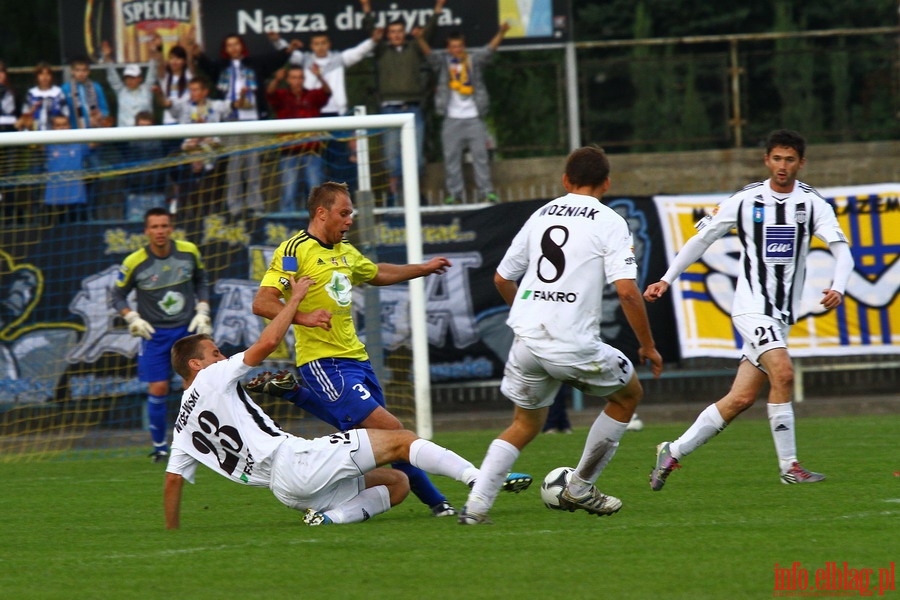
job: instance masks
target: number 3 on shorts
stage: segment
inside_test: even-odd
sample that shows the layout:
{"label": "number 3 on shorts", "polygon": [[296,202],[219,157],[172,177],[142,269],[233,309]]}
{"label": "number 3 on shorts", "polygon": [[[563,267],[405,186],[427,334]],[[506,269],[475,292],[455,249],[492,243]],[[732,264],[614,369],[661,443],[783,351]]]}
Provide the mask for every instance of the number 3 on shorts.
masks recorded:
{"label": "number 3 on shorts", "polygon": [[358,383],[352,386],[353,389],[359,392],[361,400],[365,400],[371,397],[371,393],[369,391],[362,383]]}

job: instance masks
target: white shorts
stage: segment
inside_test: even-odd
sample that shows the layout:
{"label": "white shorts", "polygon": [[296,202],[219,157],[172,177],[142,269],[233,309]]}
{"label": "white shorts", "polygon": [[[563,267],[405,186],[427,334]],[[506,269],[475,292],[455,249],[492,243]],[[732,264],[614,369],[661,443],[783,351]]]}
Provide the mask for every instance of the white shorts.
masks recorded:
{"label": "white shorts", "polygon": [[588,394],[596,396],[606,396],[623,388],[634,375],[634,366],[618,349],[603,343],[574,364],[557,364],[536,356],[517,335],[512,344],[501,384],[501,392],[515,404],[526,409],[536,409],[550,406],[563,382]]}
{"label": "white shorts", "polygon": [[280,501],[289,507],[303,511],[310,508],[320,511],[328,510],[353,498],[365,489],[364,474],[377,466],[367,432],[363,429],[354,429],[309,440],[301,438],[292,438],[282,444],[273,459],[271,490]]}
{"label": "white shorts", "polygon": [[756,314],[744,314],[732,317],[734,327],[745,341],[742,350],[743,356],[749,360],[754,366],[760,368],[759,357],[764,353],[770,350],[780,348],[787,348],[787,338],[790,329],[789,325],[778,319],[764,315]]}

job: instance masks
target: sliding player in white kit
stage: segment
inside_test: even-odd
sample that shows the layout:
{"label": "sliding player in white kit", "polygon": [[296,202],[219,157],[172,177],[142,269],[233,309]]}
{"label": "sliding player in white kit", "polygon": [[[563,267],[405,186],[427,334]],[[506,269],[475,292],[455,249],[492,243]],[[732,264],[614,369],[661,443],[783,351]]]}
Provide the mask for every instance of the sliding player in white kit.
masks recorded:
{"label": "sliding player in white kit", "polygon": [[600,335],[602,291],[607,282],[615,285],[624,313],[637,338],[641,362],[649,360],[655,377],[662,371],[662,360],[654,345],[645,308],[636,281],[637,270],[631,234],[623,217],[599,201],[610,185],[608,160],[601,148],[587,147],[574,151],[568,158],[562,181],[568,194],[539,208],[519,231],[493,277],[498,290],[511,309],[508,323],[515,333],[500,391],[515,404],[513,423],[491,443],[480,469],[481,473],[458,519],[461,525],[489,524],[489,512],[505,478],[524,447],[539,434],[562,381],[589,394],[607,397],[608,403],[590,429],[580,461],[560,499],[561,508],[571,511],[580,509],[599,516],[615,513],[623,506],[619,499],[602,493],[593,485],[615,452],[643,392],[632,363],[616,349],[602,342]]}
{"label": "sliding player in white kit", "polygon": [[172,348],[172,367],[184,378],[185,390],[175,425],[164,490],[164,508],[167,529],[180,527],[180,505],[184,479],[193,483],[197,464],[202,463],[220,475],[246,485],[270,488],[275,496],[286,506],[305,512],[304,522],[309,525],[360,522],[383,512],[402,501],[409,492],[408,476],[398,470],[375,467],[402,459],[430,473],[448,476],[471,486],[479,472],[469,461],[406,430],[352,429],[308,441],[285,432],[249,397],[238,381],[274,351],[281,342],[313,279],[290,277],[293,294],[251,347],[227,359],[208,335],[195,335],[180,339]]}
{"label": "sliding player in white kit", "polygon": [[832,207],[811,187],[797,180],[798,173],[805,163],[805,141],[797,132],[781,129],[769,134],[764,161],[771,175],[769,179],[749,185],[720,204],[712,216],[702,219],[697,225],[699,231],[682,248],[660,281],[647,287],[643,297],[650,303],[660,298],[679,275],[699,258],[714,241],[736,228],[741,245],[740,268],[731,312],[733,325],[744,341],[743,356],[731,389],[726,396],[705,409],[680,438],[658,444],[656,465],[650,476],[651,490],[660,491],[672,470],[680,466],[679,461],[720,432],[735,418],[754,403],[763,383],[770,382],[767,411],[779,464],[781,481],[786,484],[813,483],[825,479],[824,475],[806,470],[797,459],[792,402],[793,369],[786,342],[790,327],[800,315],[807,257],[813,235],[826,243],[836,260],[831,288],[821,291],[825,295],[819,303],[827,310],[841,305],[846,284],[853,269],[853,258]]}

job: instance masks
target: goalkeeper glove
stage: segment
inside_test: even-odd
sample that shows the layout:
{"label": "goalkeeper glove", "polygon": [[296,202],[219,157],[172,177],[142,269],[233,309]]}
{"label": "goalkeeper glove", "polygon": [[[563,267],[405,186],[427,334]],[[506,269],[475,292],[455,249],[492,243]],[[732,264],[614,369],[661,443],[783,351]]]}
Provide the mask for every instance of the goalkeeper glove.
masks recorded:
{"label": "goalkeeper glove", "polygon": [[145,320],[141,318],[140,314],[136,311],[131,311],[124,316],[125,321],[128,324],[130,335],[142,337],[145,339],[150,340],[155,330],[151,324]]}
{"label": "goalkeeper glove", "polygon": [[195,310],[196,310],[196,314],[188,326],[188,331],[193,333],[211,335],[213,331],[210,316],[210,308],[208,303],[202,301],[197,303]]}

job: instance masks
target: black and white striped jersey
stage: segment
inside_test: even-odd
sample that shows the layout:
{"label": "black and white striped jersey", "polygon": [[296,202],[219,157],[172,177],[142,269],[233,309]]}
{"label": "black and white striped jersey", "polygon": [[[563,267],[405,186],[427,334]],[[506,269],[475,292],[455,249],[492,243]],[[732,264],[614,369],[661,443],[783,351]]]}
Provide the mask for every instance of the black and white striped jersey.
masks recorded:
{"label": "black and white striped jersey", "polygon": [[731,314],[735,316],[743,314],[762,314],[779,319],[788,324],[793,324],[800,313],[800,303],[806,272],[806,261],[813,235],[826,243],[847,241],[836,218],[833,207],[810,185],[797,181],[792,192],[786,194],[773,192],[769,179],[749,185],[721,203],[697,234],[709,244],[735,229],[742,248],[738,278]]}

